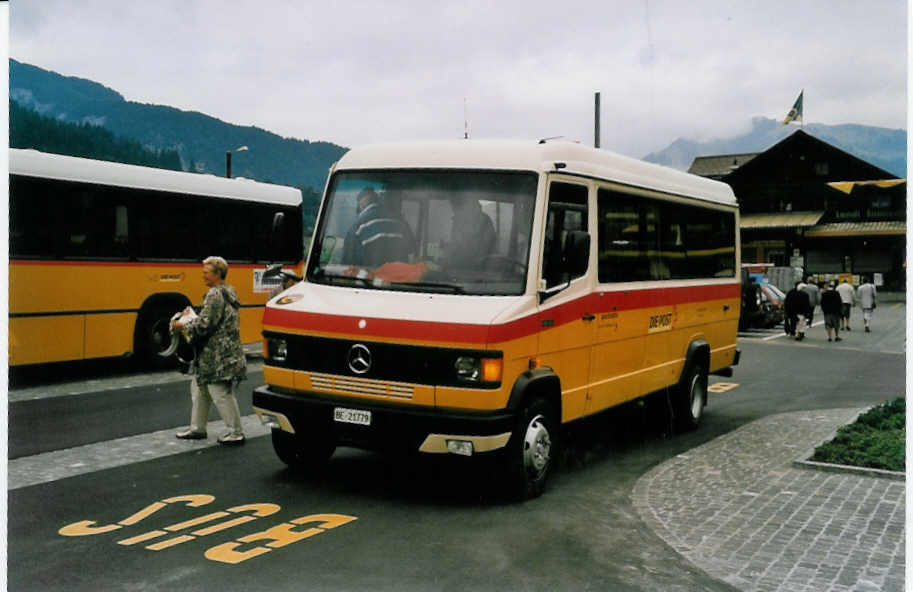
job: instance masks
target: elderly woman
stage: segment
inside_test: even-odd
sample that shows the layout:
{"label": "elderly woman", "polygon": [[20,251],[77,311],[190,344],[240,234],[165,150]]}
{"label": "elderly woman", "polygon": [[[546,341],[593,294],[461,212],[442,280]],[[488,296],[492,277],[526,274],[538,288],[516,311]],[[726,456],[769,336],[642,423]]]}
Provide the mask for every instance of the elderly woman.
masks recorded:
{"label": "elderly woman", "polygon": [[191,423],[189,429],[177,433],[176,437],[182,439],[203,439],[207,437],[207,424],[211,402],[215,404],[229,431],[217,440],[221,444],[243,444],[245,439],[242,428],[236,393],[239,382],[246,377],[246,361],[240,338],[239,298],[232,287],[224,283],[228,270],[227,262],[222,257],[208,257],[203,261],[202,278],[209,290],[205,296],[199,316],[186,324],[178,320],[172,322],[172,327],[177,331],[184,331],[194,348],[195,356],[192,366],[191,398],[192,402]]}

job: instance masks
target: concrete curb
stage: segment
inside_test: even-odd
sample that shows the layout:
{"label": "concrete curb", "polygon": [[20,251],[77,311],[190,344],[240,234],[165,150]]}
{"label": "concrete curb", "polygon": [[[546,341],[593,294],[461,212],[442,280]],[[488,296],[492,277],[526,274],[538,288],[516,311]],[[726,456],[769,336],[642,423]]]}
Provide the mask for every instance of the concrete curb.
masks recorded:
{"label": "concrete curb", "polygon": [[837,435],[841,427],[855,423],[861,415],[876,407],[874,405],[861,410],[849,421],[836,429],[827,437],[817,443],[792,463],[793,467],[809,470],[817,470],[826,472],[851,474],[884,478],[899,481],[905,481],[906,477],[905,472],[892,471],[888,470],[820,462],[810,460],[814,455],[816,449],[823,444],[832,441]]}

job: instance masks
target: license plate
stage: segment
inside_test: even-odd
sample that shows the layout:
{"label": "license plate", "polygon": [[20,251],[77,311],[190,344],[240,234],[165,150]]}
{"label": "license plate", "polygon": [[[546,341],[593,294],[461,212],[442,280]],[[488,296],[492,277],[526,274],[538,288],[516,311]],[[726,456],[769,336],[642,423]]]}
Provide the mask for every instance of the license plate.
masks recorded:
{"label": "license plate", "polygon": [[371,424],[371,412],[369,411],[344,408],[334,408],[334,420],[337,422],[354,424],[368,426]]}

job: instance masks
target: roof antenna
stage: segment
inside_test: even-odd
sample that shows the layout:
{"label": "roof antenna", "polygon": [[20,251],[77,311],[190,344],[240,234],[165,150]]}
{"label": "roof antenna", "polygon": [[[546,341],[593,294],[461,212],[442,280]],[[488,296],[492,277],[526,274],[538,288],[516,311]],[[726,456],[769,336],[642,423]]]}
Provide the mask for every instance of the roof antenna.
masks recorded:
{"label": "roof antenna", "polygon": [[468,127],[467,106],[467,100],[464,96],[464,139],[468,139]]}
{"label": "roof antenna", "polygon": [[557,135],[559,136],[554,136],[543,138],[538,141],[539,144],[544,144],[551,140],[554,140],[559,139],[565,137],[562,135]]}

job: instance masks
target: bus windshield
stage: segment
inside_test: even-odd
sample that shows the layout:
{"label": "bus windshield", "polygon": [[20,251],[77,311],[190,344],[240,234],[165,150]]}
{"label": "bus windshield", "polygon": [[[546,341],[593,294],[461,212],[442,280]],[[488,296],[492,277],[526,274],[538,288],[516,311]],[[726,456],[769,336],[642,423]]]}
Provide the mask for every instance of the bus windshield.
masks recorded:
{"label": "bus windshield", "polygon": [[330,183],[308,270],[308,281],[320,283],[378,289],[483,295],[520,295],[525,289],[537,179],[535,173],[458,170],[436,171],[381,171],[337,172]]}

